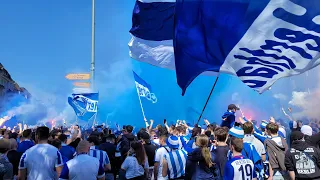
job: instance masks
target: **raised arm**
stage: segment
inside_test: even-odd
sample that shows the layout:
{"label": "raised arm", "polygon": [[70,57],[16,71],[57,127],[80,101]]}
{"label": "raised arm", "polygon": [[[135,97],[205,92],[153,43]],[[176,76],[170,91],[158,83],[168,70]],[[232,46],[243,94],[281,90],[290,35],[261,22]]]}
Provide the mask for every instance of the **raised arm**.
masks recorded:
{"label": "raised arm", "polygon": [[149,134],[151,132],[154,121],[152,118],[150,121],[150,125],[148,129]]}

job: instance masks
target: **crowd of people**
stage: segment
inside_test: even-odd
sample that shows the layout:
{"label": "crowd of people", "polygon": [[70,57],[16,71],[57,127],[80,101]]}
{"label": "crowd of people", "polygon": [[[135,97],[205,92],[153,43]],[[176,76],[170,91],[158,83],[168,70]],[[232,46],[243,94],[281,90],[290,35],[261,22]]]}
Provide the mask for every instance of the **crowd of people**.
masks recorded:
{"label": "crowd of people", "polygon": [[69,128],[63,127],[49,129],[46,125],[32,129],[22,128],[21,123],[17,128],[9,129],[3,128],[0,133],[0,179],[9,180],[15,179],[24,180],[52,180],[58,179],[65,180],[69,179],[76,180],[113,180],[117,179],[124,180],[128,179],[137,180],[173,180],[222,179],[226,180],[277,179],[320,179],[320,151],[319,147],[320,133],[314,131],[314,127],[291,118],[285,124],[272,118],[267,121],[262,121],[258,124],[255,120],[248,120],[242,115],[236,122],[236,111],[240,109],[232,103],[222,118],[222,124],[211,123],[204,119],[205,125],[201,126],[197,124],[192,126],[184,121],[178,120],[175,125],[168,125],[166,121],[153,128],[153,120],[148,123],[145,118],[146,127],[135,131],[132,125],[123,126],[122,130],[113,130],[103,126],[98,126],[85,130],[76,125]]}

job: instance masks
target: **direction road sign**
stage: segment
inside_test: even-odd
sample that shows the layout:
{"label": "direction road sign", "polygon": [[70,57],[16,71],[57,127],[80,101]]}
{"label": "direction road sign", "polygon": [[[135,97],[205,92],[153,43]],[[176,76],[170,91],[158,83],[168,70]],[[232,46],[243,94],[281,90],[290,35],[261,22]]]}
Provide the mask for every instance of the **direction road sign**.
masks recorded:
{"label": "direction road sign", "polygon": [[73,93],[77,94],[82,93],[93,93],[93,91],[89,88],[80,88],[76,87],[78,88],[73,88]]}
{"label": "direction road sign", "polygon": [[90,74],[88,73],[84,73],[80,74],[67,74],[65,77],[70,80],[86,80],[90,79]]}
{"label": "direction road sign", "polygon": [[79,87],[90,87],[90,83],[88,82],[74,82],[73,85]]}

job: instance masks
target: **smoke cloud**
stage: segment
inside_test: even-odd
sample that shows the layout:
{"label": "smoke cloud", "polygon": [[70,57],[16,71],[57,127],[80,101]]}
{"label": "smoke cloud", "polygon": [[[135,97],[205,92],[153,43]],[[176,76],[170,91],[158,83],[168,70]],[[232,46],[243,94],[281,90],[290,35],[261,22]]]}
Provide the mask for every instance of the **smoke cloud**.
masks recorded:
{"label": "smoke cloud", "polygon": [[[67,105],[65,98],[59,97],[57,95],[41,92],[43,91],[32,89],[35,90],[30,92],[35,94],[33,96],[28,102],[23,102],[16,106],[10,108],[5,114],[3,118],[8,117],[7,120],[9,122],[12,117],[16,117],[18,122],[23,122],[29,125],[42,125],[52,121],[56,122],[58,124],[62,124],[64,119],[74,119],[74,114],[72,108]],[[65,106],[59,107],[62,102],[58,102],[65,100]]]}
{"label": "smoke cloud", "polygon": [[298,111],[293,113],[294,118],[301,118],[316,119],[320,117],[320,111],[316,110],[316,108],[320,106],[320,93],[319,89],[317,89],[310,93],[308,92],[295,92],[297,91],[292,92],[292,98],[289,104],[297,108]]}
{"label": "smoke cloud", "polygon": [[293,91],[292,94],[291,100],[289,101],[289,105],[293,106],[295,108],[293,114],[294,118],[297,119],[302,118],[315,119],[319,119],[320,115],[320,111],[316,110],[320,105],[320,83],[319,85],[320,79],[320,67],[317,67],[304,75],[305,78],[300,80],[295,83],[299,85],[301,90],[299,91]]}
{"label": "smoke cloud", "polygon": [[114,100],[118,98],[118,97],[135,88],[132,70],[132,66],[131,61],[127,60],[122,60],[124,61],[116,61],[110,64],[106,69],[101,71],[97,73],[97,77],[96,86],[100,93],[100,96],[106,99],[110,100]]}
{"label": "smoke cloud", "polygon": [[[64,94],[61,94],[53,92],[48,92],[42,89],[34,87],[27,83],[25,86],[33,97],[27,102],[21,103],[13,107],[7,107],[8,110],[3,114],[4,117],[0,118],[0,123],[8,121],[13,117],[17,118],[18,122],[23,122],[29,125],[41,125],[50,123],[54,121],[56,125],[62,125],[64,121],[68,124],[75,123],[76,117],[74,111],[67,102],[67,97],[73,93],[88,93],[93,92],[90,88],[75,88],[71,89]],[[111,63],[105,69],[96,72],[96,79],[95,84],[99,94],[99,108],[109,113],[105,114],[99,113],[102,117],[99,119],[104,119],[107,124],[111,125],[111,121],[117,113],[117,108],[121,105],[118,98],[131,91],[134,89],[134,84],[131,61],[127,59],[128,60],[115,61]],[[79,121],[79,124],[87,124],[87,122]]]}
{"label": "smoke cloud", "polygon": [[236,93],[233,93],[231,99],[233,100],[231,101],[237,104],[243,104],[243,101],[239,93],[238,92],[234,92]]}

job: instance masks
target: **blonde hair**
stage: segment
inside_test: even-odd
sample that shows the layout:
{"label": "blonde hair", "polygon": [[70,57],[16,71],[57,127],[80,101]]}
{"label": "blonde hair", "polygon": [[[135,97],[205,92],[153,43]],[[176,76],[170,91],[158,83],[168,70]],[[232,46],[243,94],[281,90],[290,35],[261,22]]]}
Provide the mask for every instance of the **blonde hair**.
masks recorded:
{"label": "blonde hair", "polygon": [[211,153],[208,147],[209,140],[207,136],[202,134],[202,135],[197,136],[196,144],[201,148],[201,152],[203,157],[204,158],[206,163],[208,167],[212,167],[213,164],[212,159]]}

